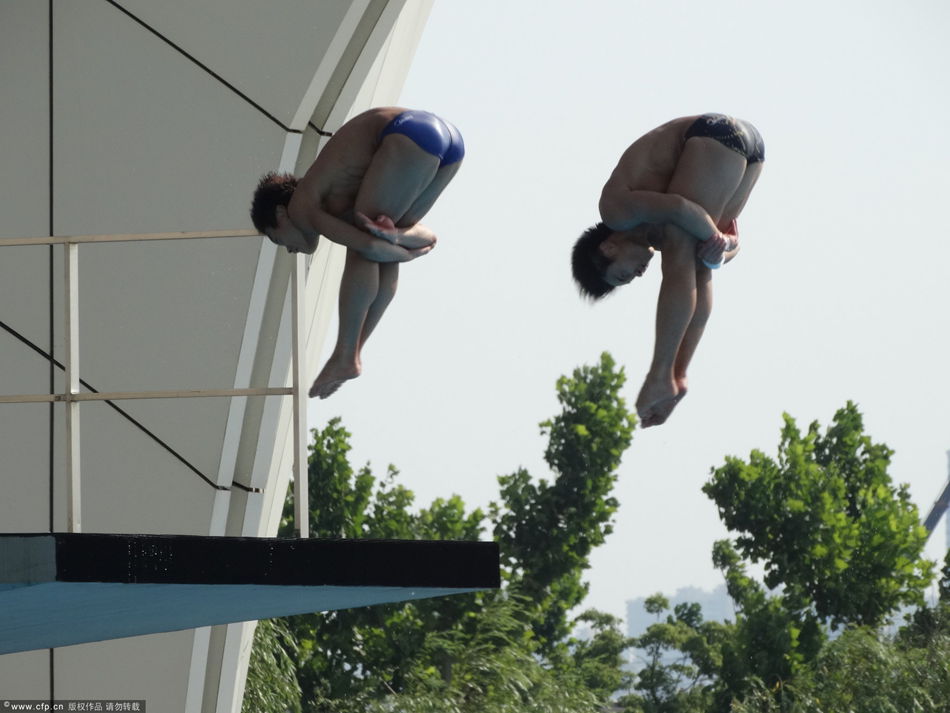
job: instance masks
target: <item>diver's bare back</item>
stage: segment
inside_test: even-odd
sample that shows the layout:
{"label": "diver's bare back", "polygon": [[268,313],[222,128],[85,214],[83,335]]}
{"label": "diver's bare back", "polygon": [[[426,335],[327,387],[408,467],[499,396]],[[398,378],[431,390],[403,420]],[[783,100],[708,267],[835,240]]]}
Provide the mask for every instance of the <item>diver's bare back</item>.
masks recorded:
{"label": "diver's bare back", "polygon": [[629,190],[643,190],[666,192],[683,149],[686,132],[699,116],[696,115],[674,119],[646,133],[629,146],[623,154],[604,188],[619,186]]}
{"label": "diver's bare back", "polygon": [[325,145],[310,168],[301,180],[289,207],[290,216],[296,221],[305,217],[311,205],[321,205],[325,212],[352,223],[352,213],[358,192],[366,172],[378,147],[379,135],[385,126],[396,116],[406,109],[398,107],[381,107],[371,109],[356,116],[344,124]]}

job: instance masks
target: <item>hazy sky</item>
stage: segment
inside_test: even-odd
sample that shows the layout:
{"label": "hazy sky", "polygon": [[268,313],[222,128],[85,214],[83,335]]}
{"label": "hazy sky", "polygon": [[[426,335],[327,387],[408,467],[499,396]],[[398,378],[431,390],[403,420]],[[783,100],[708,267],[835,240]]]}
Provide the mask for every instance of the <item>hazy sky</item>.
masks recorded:
{"label": "hazy sky", "polygon": [[[379,475],[393,462],[420,505],[457,492],[471,508],[497,498],[496,476],[525,465],[536,477],[549,477],[537,423],[556,414],[555,380],[608,349],[627,372],[626,399],[631,409],[651,355],[659,267],[602,304],[593,307],[578,299],[569,272],[569,249],[580,232],[597,220],[599,191],[623,150],[642,133],[673,117],[718,110],[755,122],[766,140],[767,167],[739,222],[743,252],[714,277],[715,310],[690,371],[690,393],[665,426],[637,432],[620,469],[615,533],[592,555],[590,605],[623,616],[625,600],[690,584],[710,589],[723,581],[710,562],[711,543],[727,534],[701,486],[726,455],[746,456],[753,447],[774,455],[784,410],[804,427],[816,418],[825,426],[848,398],[859,403],[869,434],[896,450],[891,475],[910,486],[913,500],[926,512],[947,479],[947,451],[950,447],[948,273],[950,241],[946,220],[950,101],[950,6],[940,0],[816,2],[568,0],[436,0],[399,103],[437,112],[460,127],[468,154],[456,179],[424,221],[441,237],[434,253],[402,268],[400,292],[364,353],[364,375],[309,411],[312,427],[340,414],[353,434],[355,465],[370,461]],[[944,541],[942,522],[927,552],[940,558]]]}

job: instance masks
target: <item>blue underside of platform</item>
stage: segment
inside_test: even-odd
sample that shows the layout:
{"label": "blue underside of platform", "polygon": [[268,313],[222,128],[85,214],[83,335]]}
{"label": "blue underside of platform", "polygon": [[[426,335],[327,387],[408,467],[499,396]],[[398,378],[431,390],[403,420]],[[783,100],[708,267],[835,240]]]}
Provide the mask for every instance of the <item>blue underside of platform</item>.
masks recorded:
{"label": "blue underside of platform", "polygon": [[351,608],[461,593],[469,590],[428,588],[372,587],[146,584],[51,582],[31,585],[0,585],[0,654],[43,648],[50,648],[94,641],[311,612]]}

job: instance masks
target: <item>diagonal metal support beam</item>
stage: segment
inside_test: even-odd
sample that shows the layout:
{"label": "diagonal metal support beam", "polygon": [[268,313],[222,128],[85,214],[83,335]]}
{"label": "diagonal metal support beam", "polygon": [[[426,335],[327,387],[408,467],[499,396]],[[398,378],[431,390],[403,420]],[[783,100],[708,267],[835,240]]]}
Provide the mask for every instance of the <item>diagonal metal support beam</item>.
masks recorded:
{"label": "diagonal metal support beam", "polygon": [[[947,512],[950,507],[950,451],[948,451],[948,479],[942,491],[934,503],[923,524],[927,532],[928,539],[941,519]],[[950,526],[948,526],[948,532],[950,532]]]}

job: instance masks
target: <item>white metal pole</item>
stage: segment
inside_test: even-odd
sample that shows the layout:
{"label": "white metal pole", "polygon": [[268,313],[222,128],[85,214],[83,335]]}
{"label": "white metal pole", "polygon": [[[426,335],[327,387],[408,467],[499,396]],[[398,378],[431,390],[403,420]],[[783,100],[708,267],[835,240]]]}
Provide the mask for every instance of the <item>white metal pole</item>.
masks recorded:
{"label": "white metal pole", "polygon": [[298,537],[307,538],[309,534],[309,503],[307,470],[307,397],[303,390],[307,388],[304,371],[306,342],[305,335],[305,283],[306,257],[302,254],[297,254],[292,257],[294,262],[291,281],[292,318],[293,424],[293,441],[294,459],[293,470],[294,482],[295,526]]}
{"label": "white metal pole", "polygon": [[64,244],[65,306],[66,383],[66,466],[67,488],[67,532],[81,532],[80,407],[80,403],[72,399],[80,390],[79,376],[78,281],[78,244]]}

